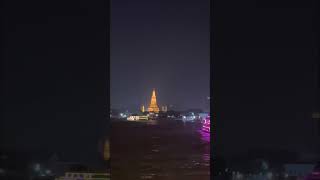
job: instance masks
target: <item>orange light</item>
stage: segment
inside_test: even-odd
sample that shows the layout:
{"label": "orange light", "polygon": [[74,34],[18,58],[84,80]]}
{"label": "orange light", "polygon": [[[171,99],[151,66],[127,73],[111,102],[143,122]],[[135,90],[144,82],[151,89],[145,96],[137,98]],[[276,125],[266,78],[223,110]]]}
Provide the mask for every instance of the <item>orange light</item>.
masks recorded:
{"label": "orange light", "polygon": [[148,111],[151,112],[159,113],[159,108],[157,104],[156,95],[155,89],[153,89],[151,100],[150,105],[148,108]]}

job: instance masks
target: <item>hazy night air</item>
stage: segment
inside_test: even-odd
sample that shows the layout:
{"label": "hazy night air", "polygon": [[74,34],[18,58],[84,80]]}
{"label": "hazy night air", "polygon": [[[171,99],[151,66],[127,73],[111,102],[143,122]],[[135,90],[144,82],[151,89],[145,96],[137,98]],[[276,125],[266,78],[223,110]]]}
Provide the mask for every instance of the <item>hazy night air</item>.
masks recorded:
{"label": "hazy night air", "polygon": [[112,108],[123,108],[133,111],[138,111],[141,104],[149,101],[150,92],[153,88],[157,89],[159,104],[173,105],[177,109],[199,108],[208,110],[207,99],[209,95],[209,81],[210,77],[209,64],[209,1],[184,1],[183,3],[167,0],[159,0],[151,1],[145,0],[139,1],[117,0],[112,2],[111,27],[111,54],[110,58],[111,64],[111,97],[111,104]]}

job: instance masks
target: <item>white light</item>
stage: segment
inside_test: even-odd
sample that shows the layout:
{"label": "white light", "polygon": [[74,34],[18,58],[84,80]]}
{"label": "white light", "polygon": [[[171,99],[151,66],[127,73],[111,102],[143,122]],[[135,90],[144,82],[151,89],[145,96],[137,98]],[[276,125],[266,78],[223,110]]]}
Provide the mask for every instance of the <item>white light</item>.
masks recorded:
{"label": "white light", "polygon": [[45,173],[47,174],[51,174],[51,171],[50,170],[46,170]]}

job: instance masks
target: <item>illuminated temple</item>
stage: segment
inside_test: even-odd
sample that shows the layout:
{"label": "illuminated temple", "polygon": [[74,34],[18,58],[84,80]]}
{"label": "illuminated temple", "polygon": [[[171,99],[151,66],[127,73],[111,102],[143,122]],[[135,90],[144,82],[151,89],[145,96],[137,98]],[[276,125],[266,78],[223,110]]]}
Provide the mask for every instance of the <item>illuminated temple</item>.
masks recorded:
{"label": "illuminated temple", "polygon": [[151,112],[155,113],[159,113],[159,108],[157,104],[156,95],[155,89],[153,89],[151,100],[150,104],[148,108],[148,111]]}

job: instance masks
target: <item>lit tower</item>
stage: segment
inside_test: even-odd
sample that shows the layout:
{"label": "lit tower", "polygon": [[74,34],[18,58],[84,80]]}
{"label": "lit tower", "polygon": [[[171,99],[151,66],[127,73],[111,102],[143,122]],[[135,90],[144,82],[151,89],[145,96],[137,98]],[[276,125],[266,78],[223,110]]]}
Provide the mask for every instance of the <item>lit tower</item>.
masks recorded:
{"label": "lit tower", "polygon": [[159,108],[157,104],[156,97],[156,93],[154,88],[153,90],[151,100],[148,110],[150,112],[159,113]]}
{"label": "lit tower", "polygon": [[141,112],[144,113],[145,112],[145,108],[143,104],[141,107]]}
{"label": "lit tower", "polygon": [[162,110],[163,112],[167,112],[167,106],[162,106]]}

